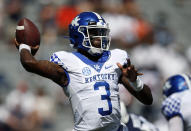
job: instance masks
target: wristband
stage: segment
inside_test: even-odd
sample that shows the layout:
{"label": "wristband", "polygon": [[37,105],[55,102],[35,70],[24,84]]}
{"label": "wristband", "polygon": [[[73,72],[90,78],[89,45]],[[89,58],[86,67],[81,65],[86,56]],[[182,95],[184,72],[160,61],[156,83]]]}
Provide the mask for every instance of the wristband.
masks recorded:
{"label": "wristband", "polygon": [[144,85],[140,78],[138,76],[135,82],[133,82],[129,81],[130,85],[132,86],[134,90],[138,92],[142,90]]}
{"label": "wristband", "polygon": [[19,51],[20,53],[22,49],[27,49],[31,54],[31,47],[28,45],[24,44],[20,44],[19,47]]}

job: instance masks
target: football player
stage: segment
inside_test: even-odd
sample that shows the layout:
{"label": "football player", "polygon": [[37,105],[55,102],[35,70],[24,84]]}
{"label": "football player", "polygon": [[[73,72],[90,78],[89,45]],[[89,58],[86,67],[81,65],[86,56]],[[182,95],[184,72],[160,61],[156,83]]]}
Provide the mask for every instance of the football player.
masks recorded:
{"label": "football player", "polygon": [[[142,82],[138,76],[143,74],[137,72],[136,68],[131,63],[127,52],[119,49],[109,50],[110,42],[109,27],[105,20],[98,14],[94,12],[82,12],[74,18],[69,27],[69,34],[72,47],[76,49],[76,52],[71,52],[61,51],[53,53],[49,61],[43,60],[37,60],[30,54],[31,47],[26,44],[28,43],[22,43],[22,46],[19,46],[20,55],[20,59],[23,66],[27,71],[43,76],[52,80],[61,86],[66,94],[69,98],[72,106],[74,117],[74,131],[84,130],[85,131],[93,130],[110,131],[118,131],[127,130],[126,124],[120,124],[120,107],[118,83],[122,83],[134,96],[144,104],[148,105],[152,104],[153,98],[149,87]],[[16,42],[16,45],[21,44]]]}
{"label": "football player", "polygon": [[191,129],[191,111],[189,105],[190,107],[191,102],[190,97],[191,99],[191,93],[190,89],[191,85],[191,80],[189,76],[185,74],[180,74],[172,76],[171,77],[167,79],[163,87],[163,95],[167,98],[163,101],[162,106],[162,112],[165,117],[168,121],[169,129],[169,131],[190,131]]}

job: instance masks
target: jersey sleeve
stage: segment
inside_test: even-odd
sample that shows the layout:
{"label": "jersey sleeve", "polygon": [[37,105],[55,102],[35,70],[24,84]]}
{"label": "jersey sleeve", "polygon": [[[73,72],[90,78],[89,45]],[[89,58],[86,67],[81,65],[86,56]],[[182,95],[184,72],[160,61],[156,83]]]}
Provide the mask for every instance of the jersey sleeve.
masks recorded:
{"label": "jersey sleeve", "polygon": [[118,49],[114,49],[113,51],[112,49],[112,55],[115,56],[117,62],[118,62],[122,65],[128,64],[127,63],[127,59],[131,59],[130,58],[128,54],[125,50]]}
{"label": "jersey sleeve", "polygon": [[59,65],[64,69],[67,71],[68,71],[68,68],[66,63],[64,63],[68,61],[67,60],[66,58],[70,58],[69,57],[67,52],[62,52],[64,51],[60,52],[56,52],[52,54],[50,58],[50,62],[52,62]]}
{"label": "jersey sleeve", "polygon": [[127,65],[127,59],[130,59],[128,53],[124,50],[119,49],[115,49],[111,51],[112,59],[113,57],[113,62],[115,66],[117,74],[118,74],[118,79],[119,77],[118,82],[119,84],[122,83],[121,78],[121,74],[122,74],[121,70],[117,65],[116,63],[119,63],[123,66]]}
{"label": "jersey sleeve", "polygon": [[60,58],[59,58],[57,53],[53,53],[51,57],[50,58],[50,62],[52,62],[56,64],[61,65],[61,66],[64,65]]}
{"label": "jersey sleeve", "polygon": [[68,85],[70,82],[70,78],[68,73],[68,69],[66,65],[64,63],[61,57],[62,56],[61,52],[55,52],[57,53],[53,53],[50,58],[50,62],[52,62],[56,64],[57,64],[63,68],[66,74],[68,81],[67,85],[65,86],[61,86],[64,87],[68,86]]}
{"label": "jersey sleeve", "polygon": [[178,98],[174,98],[168,97],[170,98],[165,99],[162,104],[162,113],[168,121],[170,119],[173,117],[178,116],[182,117],[180,110],[181,108],[181,100]]}

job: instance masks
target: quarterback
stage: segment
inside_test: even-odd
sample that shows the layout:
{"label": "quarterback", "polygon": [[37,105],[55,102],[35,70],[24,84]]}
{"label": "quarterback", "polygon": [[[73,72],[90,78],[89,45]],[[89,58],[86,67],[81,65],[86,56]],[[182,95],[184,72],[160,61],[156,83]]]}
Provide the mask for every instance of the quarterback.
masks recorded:
{"label": "quarterback", "polygon": [[[94,12],[82,12],[74,18],[69,27],[69,33],[71,46],[76,49],[76,52],[71,52],[61,51],[53,53],[49,61],[45,60],[36,60],[30,52],[31,48],[27,43],[21,43],[15,42],[19,49],[21,62],[24,68],[28,71],[50,79],[62,87],[65,93],[69,98],[72,106],[74,117],[74,131],[88,131],[92,130],[101,131],[123,131],[128,130],[125,123],[120,123],[121,116],[120,113],[120,108],[119,89],[118,84],[122,83],[126,88],[133,95],[141,102],[147,105],[151,105],[153,100],[151,92],[149,87],[143,83],[139,77],[142,74],[138,72],[132,64],[128,55],[127,52],[119,49],[109,50],[110,44],[109,26],[103,18],[98,14]],[[25,45],[21,47],[20,44]]]}

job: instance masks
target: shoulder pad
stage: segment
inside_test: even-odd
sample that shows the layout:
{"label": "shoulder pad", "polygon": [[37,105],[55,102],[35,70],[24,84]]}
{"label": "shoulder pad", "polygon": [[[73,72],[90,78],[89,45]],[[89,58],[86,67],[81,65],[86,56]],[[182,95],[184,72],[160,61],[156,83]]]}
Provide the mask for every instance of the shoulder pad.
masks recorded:
{"label": "shoulder pad", "polygon": [[163,114],[166,118],[168,120],[173,117],[179,115],[177,116],[182,116],[180,112],[181,106],[181,100],[178,98],[174,98],[171,97],[167,98],[167,99],[163,101],[162,106],[162,112]]}

